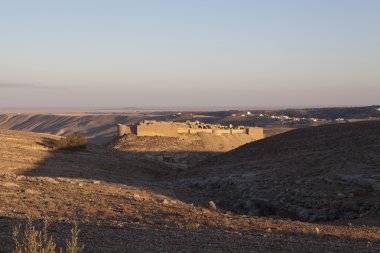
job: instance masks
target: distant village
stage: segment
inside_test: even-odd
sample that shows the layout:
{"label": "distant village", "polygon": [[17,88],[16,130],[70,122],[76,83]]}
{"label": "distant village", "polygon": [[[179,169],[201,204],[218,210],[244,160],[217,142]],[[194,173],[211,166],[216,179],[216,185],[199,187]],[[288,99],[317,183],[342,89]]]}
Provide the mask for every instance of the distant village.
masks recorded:
{"label": "distant village", "polygon": [[[339,123],[348,122],[353,119],[355,119],[355,116],[347,118],[337,116],[336,118],[330,118],[304,117],[300,117],[290,116],[285,114],[281,114],[281,111],[274,112],[252,111],[235,111],[228,114],[224,114],[221,116],[232,122],[236,121],[240,122],[241,121],[243,122],[247,120],[255,120],[258,122],[261,120],[270,120],[278,122],[282,124],[319,124],[336,122]],[[191,113],[182,112],[178,112],[170,116],[173,118],[190,118],[197,118],[198,115]],[[380,108],[375,108],[371,109],[376,111],[376,114],[371,117],[373,118],[380,118]],[[205,116],[200,113],[201,117],[206,117]],[[362,118],[361,116],[357,118]],[[245,118],[246,120],[242,119]],[[378,114],[378,116],[375,115]]]}
{"label": "distant village", "polygon": [[[259,113],[261,114],[254,114],[248,111],[246,113],[240,114],[233,114],[230,116],[235,117],[250,117],[265,118],[269,118],[278,120],[282,122],[292,122],[290,121],[297,122],[304,122],[308,121],[315,122],[324,122],[328,120],[324,119],[316,118],[296,117],[293,117],[285,115],[267,114]],[[342,119],[336,119],[337,121]]]}
{"label": "distant village", "polygon": [[[237,113],[233,113],[228,116],[235,118],[260,118],[264,119],[267,118],[275,120],[278,120],[284,123],[288,123],[292,122],[297,123],[301,123],[316,122],[314,123],[321,122],[326,122],[329,120],[319,118],[315,118],[297,117],[292,117],[285,115],[281,115],[262,113],[253,113],[249,111],[245,112]],[[179,113],[173,114],[172,117],[174,118],[179,117],[183,115],[180,111]],[[338,118],[334,120],[337,121],[343,121],[346,119],[340,118]]]}

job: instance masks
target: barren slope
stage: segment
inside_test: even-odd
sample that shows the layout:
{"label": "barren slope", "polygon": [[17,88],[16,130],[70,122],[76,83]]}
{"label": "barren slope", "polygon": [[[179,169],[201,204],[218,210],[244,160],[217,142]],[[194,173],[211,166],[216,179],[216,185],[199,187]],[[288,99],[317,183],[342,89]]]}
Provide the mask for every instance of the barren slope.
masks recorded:
{"label": "barren slope", "polygon": [[188,135],[182,135],[177,138],[173,137],[151,136],[143,136],[127,135],[117,140],[115,144],[111,147],[119,151],[138,154],[143,154],[147,157],[164,161],[171,165],[178,166],[191,166],[207,158],[219,153],[226,152],[252,141],[247,134],[227,135],[218,136],[205,133],[198,133],[200,134]]}
{"label": "barren slope", "polygon": [[90,142],[99,144],[109,142],[115,137],[116,131],[116,125],[119,123],[124,123],[129,120],[127,116],[115,115],[111,114],[107,115],[64,115],[42,114],[0,114],[0,129],[17,130],[29,131],[61,135],[65,136],[70,134],[79,132],[87,136]]}
{"label": "barren slope", "polygon": [[172,137],[150,136],[143,136],[127,135],[117,141],[114,147],[122,151],[139,152],[190,152],[226,152],[252,141],[247,134],[225,135],[217,136],[212,134],[202,133],[189,135],[190,134],[182,135],[178,138]]}
{"label": "barren slope", "polygon": [[220,206],[236,212],[257,215],[276,215],[312,221],[322,221],[340,219],[353,219],[362,217],[377,219],[380,213],[380,122],[376,121],[319,126],[295,130],[245,145],[228,153],[210,159],[195,169],[186,172],[181,182],[193,188],[206,189],[219,200]]}
{"label": "barren slope", "polygon": [[70,225],[74,220],[78,220],[81,231],[80,241],[85,243],[87,252],[269,252],[340,252],[344,251],[369,252],[378,252],[380,248],[380,232],[379,228],[319,225],[278,219],[251,217],[212,210],[204,207],[209,199],[180,187],[166,180],[176,172],[160,163],[137,158],[124,153],[120,154],[102,147],[90,146],[88,150],[78,152],[52,151],[43,145],[47,139],[58,138],[50,135],[0,130],[0,252],[10,252],[12,247],[11,231],[12,226],[24,220],[28,216],[36,219],[48,216],[52,221],[51,233],[62,242],[69,232]]}

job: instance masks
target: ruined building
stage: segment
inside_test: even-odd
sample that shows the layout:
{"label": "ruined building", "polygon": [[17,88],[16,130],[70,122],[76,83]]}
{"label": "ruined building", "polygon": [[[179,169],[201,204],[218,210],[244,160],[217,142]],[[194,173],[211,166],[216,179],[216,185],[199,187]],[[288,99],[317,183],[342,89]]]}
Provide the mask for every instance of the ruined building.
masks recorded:
{"label": "ruined building", "polygon": [[134,126],[128,126],[120,124],[118,126],[118,135],[121,136],[128,134],[134,134],[138,136],[153,136],[174,137],[178,137],[182,135],[203,133],[210,134],[218,136],[227,135],[240,135],[244,134],[249,136],[253,140],[258,140],[264,138],[263,128],[259,127],[252,127],[242,126],[234,127],[231,125],[227,126],[210,124],[205,124],[198,121],[192,122],[189,121],[185,122],[171,122],[161,121],[145,120]]}

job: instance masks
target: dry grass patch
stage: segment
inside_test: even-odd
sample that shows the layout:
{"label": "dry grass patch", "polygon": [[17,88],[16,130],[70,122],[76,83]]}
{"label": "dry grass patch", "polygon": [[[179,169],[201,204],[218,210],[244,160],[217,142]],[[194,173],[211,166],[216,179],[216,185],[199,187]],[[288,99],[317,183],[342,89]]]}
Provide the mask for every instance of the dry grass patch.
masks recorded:
{"label": "dry grass patch", "polygon": [[15,244],[15,248],[14,253],[54,253],[58,252],[63,253],[79,253],[83,251],[84,246],[79,244],[78,240],[78,236],[80,231],[75,223],[74,227],[71,230],[71,238],[68,240],[66,240],[66,245],[65,249],[59,248],[58,250],[56,245],[53,240],[52,236],[49,235],[47,230],[49,223],[45,218],[42,230],[38,230],[33,224],[32,220],[29,218],[24,228],[19,225],[13,227],[13,239]]}

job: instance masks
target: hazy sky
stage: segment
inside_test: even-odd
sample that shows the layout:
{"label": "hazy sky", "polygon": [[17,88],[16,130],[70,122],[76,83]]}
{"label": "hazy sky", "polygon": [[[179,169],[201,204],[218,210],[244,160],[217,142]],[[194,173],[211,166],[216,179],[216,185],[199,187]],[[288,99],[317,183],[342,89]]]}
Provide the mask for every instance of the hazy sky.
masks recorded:
{"label": "hazy sky", "polygon": [[380,0],[162,0],[113,0],[101,1],[89,0],[39,1],[0,0],[0,107],[48,106],[96,106],[276,106],[351,105],[380,104]]}

